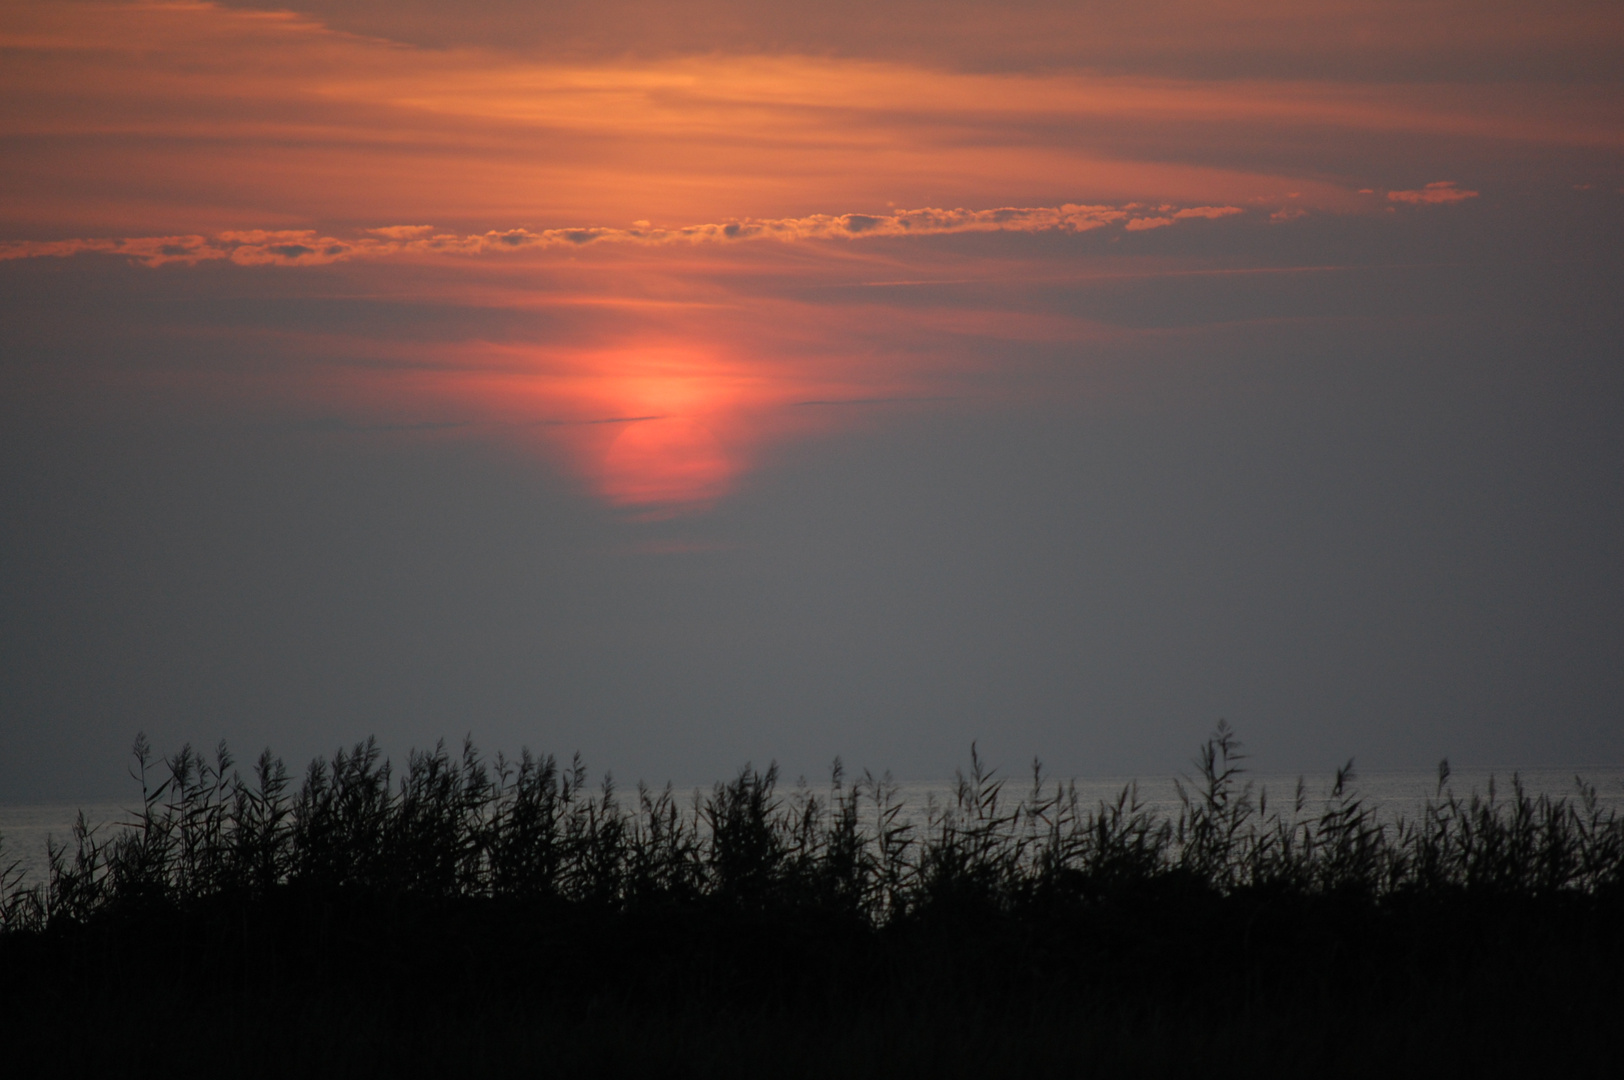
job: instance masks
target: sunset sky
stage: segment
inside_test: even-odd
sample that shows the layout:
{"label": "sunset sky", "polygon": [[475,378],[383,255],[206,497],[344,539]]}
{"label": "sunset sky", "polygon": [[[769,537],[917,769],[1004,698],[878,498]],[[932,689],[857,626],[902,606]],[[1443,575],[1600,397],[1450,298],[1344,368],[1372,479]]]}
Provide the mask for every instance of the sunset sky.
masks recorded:
{"label": "sunset sky", "polygon": [[1411,0],[933,3],[607,2],[312,0],[293,11],[247,3],[0,1],[0,802],[123,794],[122,757],[137,729],[165,749],[226,739],[245,757],[267,744],[296,762],[375,733],[391,752],[470,732],[483,747],[581,753],[625,782],[709,782],[752,760],[821,779],[831,759],[920,779],[949,775],[976,739],[991,761],[1019,774],[1036,754],[1057,774],[1172,773],[1219,716],[1235,724],[1265,770],[1428,767],[1440,757],[1495,768],[1624,763],[1624,5]]}

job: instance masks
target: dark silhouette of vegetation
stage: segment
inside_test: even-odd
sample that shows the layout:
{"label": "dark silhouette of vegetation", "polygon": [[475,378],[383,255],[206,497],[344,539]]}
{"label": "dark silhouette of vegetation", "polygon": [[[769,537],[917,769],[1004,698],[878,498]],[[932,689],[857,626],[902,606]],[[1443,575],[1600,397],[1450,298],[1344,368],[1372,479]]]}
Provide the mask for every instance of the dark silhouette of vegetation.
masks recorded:
{"label": "dark silhouette of vegetation", "polygon": [[670,788],[620,796],[609,779],[592,788],[580,759],[482,757],[473,746],[412,753],[398,776],[371,740],[311,765],[298,789],[268,750],[243,778],[223,744],[210,759],[188,747],[160,762],[139,737],[133,754],[143,799],[132,820],[99,833],[81,818],[70,843],[49,848],[47,882],[23,888],[14,871],[0,880],[0,1011],[12,1056],[37,1052],[57,1065],[165,1072],[165,1038],[185,1032],[247,1074],[294,1071],[363,1075],[428,1065],[615,1073],[646,1067],[681,1075],[808,1074],[882,1063],[892,1072],[949,1075],[1055,1068],[1066,1074],[1161,1075],[1194,1068],[1450,1074],[1615,1065],[1624,1041],[1613,1033],[1624,951],[1624,823],[1581,781],[1570,800],[1512,791],[1456,797],[1441,763],[1436,795],[1415,818],[1384,822],[1356,793],[1351,762],[1312,808],[1302,783],[1284,806],[1245,781],[1239,742],[1220,722],[1169,819],[1146,810],[1131,784],[1111,803],[1083,806],[1074,786],[1045,781],[1037,767],[1019,797],[973,753],[951,801],[909,821],[888,777],[847,779],[838,761],[827,790],[782,789],[776,768],[749,769],[684,806]]}

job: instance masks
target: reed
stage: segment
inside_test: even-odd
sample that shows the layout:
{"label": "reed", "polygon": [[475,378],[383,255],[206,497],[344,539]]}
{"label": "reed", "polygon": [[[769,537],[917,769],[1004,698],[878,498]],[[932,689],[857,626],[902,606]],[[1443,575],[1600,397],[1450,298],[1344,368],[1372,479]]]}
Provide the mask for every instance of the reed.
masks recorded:
{"label": "reed", "polygon": [[1294,896],[1354,895],[1373,902],[1404,895],[1483,894],[1524,897],[1611,894],[1624,885],[1624,821],[1580,778],[1571,799],[1529,794],[1518,780],[1462,799],[1450,788],[1447,762],[1440,764],[1437,794],[1417,816],[1384,823],[1357,793],[1352,763],[1337,771],[1330,793],[1312,808],[1301,783],[1284,807],[1245,780],[1240,742],[1222,722],[1195,757],[1195,777],[1177,784],[1181,807],[1172,819],[1148,813],[1129,784],[1115,801],[1083,807],[1074,786],[1047,782],[1035,763],[1030,788],[1017,798],[974,750],[948,804],[928,806],[922,822],[904,819],[893,782],[866,774],[849,783],[838,761],[825,796],[802,784],[785,794],[776,766],[745,770],[683,807],[672,791],[641,788],[627,805],[607,775],[594,791],[579,757],[562,767],[552,756],[485,759],[472,743],[412,752],[398,776],[372,739],[311,763],[295,792],[284,764],[265,750],[244,778],[223,743],[208,758],[187,746],[159,763],[142,735],[134,742],[132,775],[142,794],[133,817],[100,833],[81,818],[68,842],[49,847],[47,881],[24,888],[14,863],[0,873],[0,933],[39,931],[121,909],[190,906],[218,897],[263,898],[290,887],[429,899],[555,899],[626,912],[647,904],[706,903],[752,908],[820,909],[858,918],[873,929],[946,910],[1012,911],[1034,901],[1171,885],[1220,898],[1258,889]]}
{"label": "reed", "polygon": [[[837,760],[826,788],[783,784],[776,767],[748,768],[690,800],[641,786],[624,797],[608,775],[594,785],[579,758],[483,756],[471,742],[411,753],[398,772],[370,739],[310,764],[298,785],[268,750],[243,774],[223,744],[206,756],[188,747],[160,760],[138,736],[130,770],[142,798],[128,820],[99,831],[81,817],[67,843],[50,845],[46,882],[24,886],[14,864],[0,872],[0,1016],[66,1017],[99,1007],[162,1026],[171,1000],[250,1038],[275,1030],[320,1043],[326,1014],[350,1015],[377,1045],[410,1046],[429,1006],[475,1029],[511,1014],[498,1064],[523,1060],[539,1030],[586,1039],[581,1068],[644,1068],[683,1047],[698,1060],[796,1042],[806,1030],[836,1033],[828,1046],[807,1045],[805,1061],[840,1067],[831,1054],[910,1054],[954,1075],[986,1056],[964,1040],[1022,1031],[1036,1060],[1064,1071],[1068,1047],[1084,1046],[1117,1075],[1237,1032],[1273,1049],[1254,1066],[1330,1069],[1367,1030],[1383,1030],[1425,1059],[1428,1023],[1452,1039],[1538,1027],[1524,1042],[1544,1055],[1624,1050],[1585,1018],[1616,1006],[1624,942],[1624,822],[1581,780],[1570,799],[1530,795],[1519,782],[1459,797],[1442,762],[1435,795],[1414,818],[1383,821],[1359,794],[1351,761],[1322,798],[1272,800],[1245,777],[1242,744],[1222,722],[1198,751],[1173,816],[1149,812],[1131,783],[1113,800],[1085,806],[1074,785],[1046,780],[1038,763],[1018,790],[972,751],[949,799],[908,820],[889,776],[849,776]],[[1481,997],[1484,986],[1533,995],[1516,1007]]]}

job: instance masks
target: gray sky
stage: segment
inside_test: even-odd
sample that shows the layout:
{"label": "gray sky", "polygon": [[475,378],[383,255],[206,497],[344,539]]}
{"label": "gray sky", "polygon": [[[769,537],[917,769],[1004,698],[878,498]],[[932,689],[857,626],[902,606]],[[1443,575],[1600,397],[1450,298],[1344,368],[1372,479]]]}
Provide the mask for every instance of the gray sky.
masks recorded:
{"label": "gray sky", "polygon": [[[243,758],[268,744],[294,764],[375,733],[391,752],[469,733],[486,749],[575,752],[624,781],[707,783],[750,761],[820,777],[832,759],[920,780],[951,774],[976,739],[990,761],[1019,774],[1035,754],[1062,776],[1174,772],[1220,716],[1236,725],[1263,770],[1322,770],[1354,755],[1364,767],[1616,765],[1624,761],[1624,175],[1616,108],[1587,58],[1619,40],[1569,31],[1598,10],[1565,7],[1521,54],[1506,35],[1434,47],[1435,84],[1416,79],[1426,39],[1298,71],[1288,39],[1245,48],[1115,24],[1117,63],[1070,53],[1059,74],[1043,34],[1012,23],[980,53],[964,16],[909,52],[860,47],[791,22],[738,22],[720,54],[671,36],[612,55],[583,29],[565,46],[452,32],[428,4],[386,17],[352,4],[264,44],[226,8],[129,25],[158,43],[140,56],[88,41],[134,73],[128,118],[76,81],[73,56],[26,44],[6,85],[0,306],[0,802],[123,795],[123,758],[137,729],[163,750],[226,739]],[[37,33],[90,33],[16,2],[6,18]],[[291,76],[229,62],[263,49],[294,49]],[[163,50],[208,60],[170,79]]]}

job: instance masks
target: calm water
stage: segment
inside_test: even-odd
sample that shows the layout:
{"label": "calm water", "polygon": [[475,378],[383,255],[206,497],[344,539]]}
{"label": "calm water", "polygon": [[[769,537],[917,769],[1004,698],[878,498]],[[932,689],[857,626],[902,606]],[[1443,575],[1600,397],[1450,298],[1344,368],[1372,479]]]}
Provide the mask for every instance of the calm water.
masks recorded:
{"label": "calm water", "polygon": [[97,827],[97,836],[105,836],[112,831],[111,823],[127,819],[128,815],[122,804],[99,804],[0,805],[0,870],[17,862],[24,875],[23,885],[30,885],[44,880],[48,840],[54,840],[60,844],[71,844],[74,824],[81,808],[88,823]]}
{"label": "calm water", "polygon": [[[1385,821],[1411,816],[1437,794],[1437,775],[1434,770],[1358,773],[1351,789]],[[1529,794],[1571,798],[1577,794],[1576,775],[1595,787],[1604,805],[1624,814],[1624,767],[1594,768],[1520,771],[1517,775]],[[1083,809],[1095,810],[1101,802],[1113,804],[1126,786],[1136,782],[1139,804],[1165,817],[1176,817],[1180,804],[1173,776],[1152,779],[1112,778],[1079,779],[1075,782]],[[1451,773],[1447,786],[1460,798],[1487,793],[1492,780],[1498,798],[1510,795],[1513,774],[1505,772],[1459,770]],[[1245,774],[1240,779],[1252,783],[1254,795],[1266,794],[1271,815],[1276,808],[1289,810],[1299,779],[1298,774]],[[930,802],[939,804],[953,800],[953,783],[903,783],[898,794],[916,820],[921,820]],[[1305,817],[1322,808],[1335,780],[1331,774],[1301,776],[1305,787]],[[1031,795],[1031,780],[1009,779],[1002,790],[1001,800],[1021,799]]]}
{"label": "calm water", "polygon": [[[100,837],[109,835],[132,814],[124,803],[0,806],[0,865],[19,863],[28,885],[43,880],[48,839],[69,844],[76,815],[81,811]],[[1387,820],[1413,815],[1436,792],[1436,774],[1430,770],[1359,774],[1354,789]],[[1528,792],[1568,798],[1575,794],[1575,773],[1596,787],[1603,805],[1624,815],[1624,767],[1537,770],[1518,773]],[[904,807],[903,815],[922,825],[933,807],[951,804],[954,787],[951,781],[917,782],[898,783],[897,797]],[[1452,774],[1449,785],[1459,797],[1487,793],[1491,779],[1502,797],[1511,790],[1511,773],[1462,770]],[[1140,804],[1164,816],[1175,816],[1179,805],[1173,777],[1137,781]],[[1088,778],[1075,781],[1084,809],[1094,809],[1101,802],[1113,803],[1130,778]],[[1249,774],[1245,778],[1268,795],[1270,807],[1290,808],[1298,776]],[[1322,806],[1333,782],[1329,774],[1304,776],[1307,793],[1305,815]],[[1011,804],[1030,794],[1030,780],[1012,779],[1006,782],[1001,799]],[[808,790],[821,795],[824,789],[812,784]],[[793,788],[780,788],[787,795]]]}

